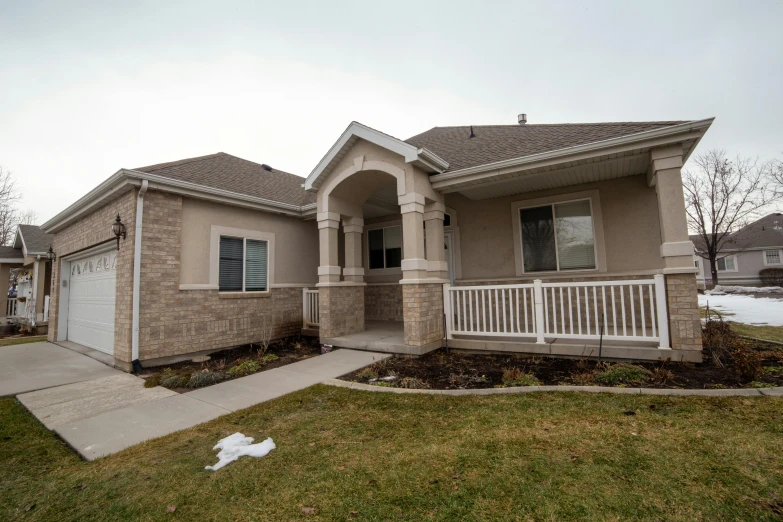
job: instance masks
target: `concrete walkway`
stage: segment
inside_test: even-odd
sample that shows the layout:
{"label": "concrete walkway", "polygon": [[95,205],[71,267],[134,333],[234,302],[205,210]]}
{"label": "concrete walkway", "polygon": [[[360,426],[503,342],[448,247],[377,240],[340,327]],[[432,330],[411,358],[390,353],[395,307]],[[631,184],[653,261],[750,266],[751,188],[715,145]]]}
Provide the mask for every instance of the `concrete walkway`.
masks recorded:
{"label": "concrete walkway", "polygon": [[[390,356],[385,354],[342,349],[327,354],[183,394],[176,394],[149,401],[144,400],[136,404],[65,422],[65,417],[54,421],[54,431],[88,461],[117,452],[144,441],[186,429],[229,413],[344,375]],[[22,401],[35,399],[19,396]]]}
{"label": "concrete walkway", "polygon": [[38,390],[110,376],[123,374],[124,373],[83,355],[47,342],[38,342],[23,344],[0,347],[0,397]]}

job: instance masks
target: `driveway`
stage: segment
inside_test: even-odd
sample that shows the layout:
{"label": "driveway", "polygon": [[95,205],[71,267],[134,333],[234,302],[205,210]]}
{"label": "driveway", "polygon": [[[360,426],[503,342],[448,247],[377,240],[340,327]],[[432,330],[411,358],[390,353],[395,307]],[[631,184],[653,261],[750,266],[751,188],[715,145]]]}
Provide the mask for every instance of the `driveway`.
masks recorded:
{"label": "driveway", "polygon": [[0,397],[49,388],[57,386],[112,376],[124,373],[103,364],[86,356],[47,342],[38,342],[0,347]]}

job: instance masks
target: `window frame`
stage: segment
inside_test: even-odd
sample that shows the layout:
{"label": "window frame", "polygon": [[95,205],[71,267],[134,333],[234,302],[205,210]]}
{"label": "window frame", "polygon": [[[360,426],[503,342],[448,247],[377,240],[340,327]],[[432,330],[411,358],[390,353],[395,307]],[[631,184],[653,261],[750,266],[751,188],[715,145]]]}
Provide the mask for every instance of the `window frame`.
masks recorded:
{"label": "window frame", "polygon": [[[234,293],[238,292],[247,293],[265,293],[269,292],[269,240],[242,237],[220,234],[219,240],[223,238],[242,239],[242,290],[223,290],[217,289],[222,293]],[[265,243],[267,251],[266,267],[265,290],[247,290],[247,283],[246,279],[247,275],[247,240],[261,242]],[[220,263],[220,256],[217,262]],[[220,284],[218,278],[218,285]]]}
{"label": "window frame", "polygon": [[[217,290],[221,296],[239,295],[244,296],[268,296],[275,284],[275,234],[270,232],[212,225],[210,235],[209,285],[205,288],[200,286],[199,289],[208,289]],[[243,239],[243,291],[219,291],[220,236]],[[266,291],[245,291],[246,239],[261,241],[265,241],[267,245],[267,262]]]}
{"label": "window frame", "polygon": [[[385,235],[385,230],[392,228],[400,228],[400,239],[401,261],[404,259],[404,251],[403,249],[404,241],[401,221],[399,224],[386,224],[368,229],[366,235],[366,240],[365,242],[367,255],[366,256],[366,266],[368,267],[368,271],[375,273],[383,273],[380,271],[401,271],[401,267],[387,267]],[[370,232],[376,231],[378,230],[382,230],[383,248],[383,256],[384,266],[381,268],[372,268],[370,265]]]}
{"label": "window frame", "polygon": [[[717,272],[721,273],[734,272],[738,272],[738,257],[735,253],[731,255],[727,255],[720,258],[716,259],[716,268]],[[725,259],[729,258],[733,258],[734,265],[734,269],[725,269],[721,270],[718,266],[718,261],[723,258],[724,262],[725,267]]]}
{"label": "window frame", "polygon": [[[783,266],[783,249],[777,249],[773,248],[771,249],[766,249],[762,250],[762,258],[764,266],[776,267]],[[767,257],[767,252],[777,252],[779,261],[776,263],[772,263],[768,262]]]}
{"label": "window frame", "polygon": [[[564,276],[575,273],[606,272],[606,260],[603,227],[599,193],[597,189],[579,192],[512,202],[511,207],[516,276],[540,276],[555,275]],[[526,272],[524,268],[523,245],[520,210],[548,206],[552,207],[553,220],[557,217],[553,206],[558,204],[589,200],[591,214],[594,244],[595,268],[563,270],[559,269],[559,253],[557,249],[557,234],[555,234],[556,264],[558,268],[554,270]]]}

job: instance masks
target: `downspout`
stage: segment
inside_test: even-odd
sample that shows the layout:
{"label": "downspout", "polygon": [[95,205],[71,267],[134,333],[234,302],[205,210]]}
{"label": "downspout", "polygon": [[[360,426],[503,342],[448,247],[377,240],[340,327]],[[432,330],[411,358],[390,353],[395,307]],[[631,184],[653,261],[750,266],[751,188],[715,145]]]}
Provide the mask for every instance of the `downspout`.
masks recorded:
{"label": "downspout", "polygon": [[148,188],[148,180],[143,180],[137,196],[135,223],[134,246],[133,279],[132,316],[132,370],[135,374],[143,369],[139,361],[139,321],[140,299],[140,278],[142,234],[142,224],[144,201],[144,196]]}
{"label": "downspout", "polygon": [[31,328],[35,328],[37,321],[37,303],[38,281],[40,255],[35,258],[33,279],[32,300],[31,298],[33,309],[31,319]]}

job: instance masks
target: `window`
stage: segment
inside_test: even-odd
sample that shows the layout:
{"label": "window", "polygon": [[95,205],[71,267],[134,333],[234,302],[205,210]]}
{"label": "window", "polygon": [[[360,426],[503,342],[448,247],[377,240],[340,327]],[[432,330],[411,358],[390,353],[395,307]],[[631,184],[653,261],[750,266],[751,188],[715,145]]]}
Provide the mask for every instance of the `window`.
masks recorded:
{"label": "window", "polygon": [[590,200],[586,199],[530,208],[519,208],[520,227],[522,240],[522,253],[524,272],[579,270],[596,268],[595,242]]}
{"label": "window", "polygon": [[764,252],[765,258],[765,264],[770,265],[774,265],[781,264],[780,250],[769,250]]}
{"label": "window", "polygon": [[392,226],[368,231],[368,239],[369,269],[400,268],[402,257],[402,235],[400,226]]}
{"label": "window", "polygon": [[225,236],[220,236],[219,269],[219,290],[227,292],[244,292],[267,291],[268,245],[267,241]]}
{"label": "window", "polygon": [[451,226],[451,218],[450,214],[446,213],[444,215],[444,227],[448,227]]}
{"label": "window", "polygon": [[716,259],[716,266],[718,271],[736,271],[736,261],[735,256],[731,256],[727,257]]}

